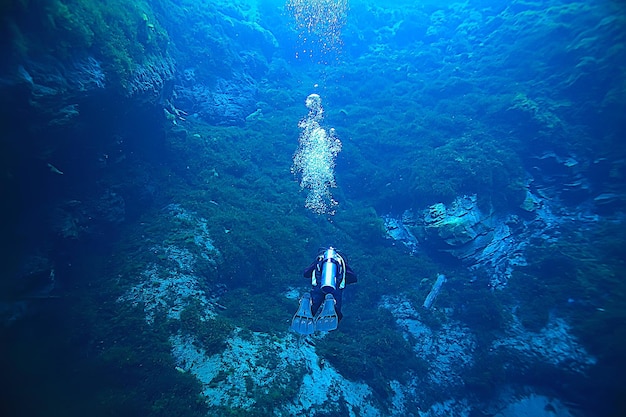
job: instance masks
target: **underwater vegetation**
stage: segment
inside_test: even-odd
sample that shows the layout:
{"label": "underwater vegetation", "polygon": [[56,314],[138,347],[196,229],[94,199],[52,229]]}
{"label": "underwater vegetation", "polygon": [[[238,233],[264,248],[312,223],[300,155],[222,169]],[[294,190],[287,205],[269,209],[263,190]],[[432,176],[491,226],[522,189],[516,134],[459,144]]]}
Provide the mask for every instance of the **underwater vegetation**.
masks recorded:
{"label": "underwater vegetation", "polygon": [[[11,384],[9,408],[40,416],[43,409],[61,415],[176,415],[260,416],[275,413],[317,415],[416,415],[439,407],[446,414],[471,415],[505,391],[528,386],[580,402],[582,411],[622,409],[624,354],[626,348],[624,188],[626,172],[625,12],[617,2],[530,1],[445,3],[325,2],[262,2],[143,0],[10,0],[0,5],[4,58],[0,66],[0,188],[9,203],[3,213],[0,303],[3,322],[2,371]],[[288,332],[290,319],[311,283],[301,275],[320,249],[332,245],[340,249],[360,278],[346,290],[339,329],[305,343]],[[486,221],[503,227],[495,240],[519,236],[524,227],[544,222],[546,229],[514,248],[520,259],[501,288],[489,284],[501,271],[473,267],[469,242],[451,248],[450,241],[494,229],[465,230],[463,219],[452,216],[436,231],[452,239],[434,242],[424,230],[423,213],[435,204],[450,205],[475,200]],[[171,341],[178,336],[212,361],[230,350],[235,337],[258,356],[239,366],[227,364],[203,380],[200,367],[175,358]],[[343,393],[336,398],[303,396],[302,387],[319,376],[335,375],[337,388],[359,384],[367,394],[358,399]],[[385,217],[408,219],[407,228],[416,238],[412,249],[391,238]],[[427,309],[422,306],[439,273],[447,278],[437,299]],[[470,403],[473,410],[444,408],[451,400]],[[332,20],[307,19],[306,13],[331,13]],[[559,349],[541,349],[540,343],[557,339]],[[225,395],[217,406],[207,400],[218,392]],[[32,392],[42,392],[40,409],[32,400]]]}
{"label": "underwater vegetation", "polygon": [[10,36],[13,40],[10,61],[17,61],[48,53],[59,59],[77,59],[84,55],[93,54],[97,60],[101,60],[108,76],[123,86],[129,82],[132,74],[138,67],[165,56],[170,41],[167,33],[159,23],[150,3],[146,1],[137,1],[129,2],[117,0],[94,1],[82,0],[35,0],[33,1],[10,1],[5,8],[4,19]]}
{"label": "underwater vegetation", "polygon": [[397,330],[395,321],[391,313],[384,309],[362,311],[357,317],[347,318],[342,325],[346,328],[346,332],[331,332],[322,341],[318,342],[318,349],[320,356],[326,359],[343,375],[350,379],[369,382],[379,402],[390,404],[392,392],[388,384],[390,380],[406,381],[410,374],[421,374],[428,368],[428,364],[414,355],[412,348],[412,344],[418,341],[406,341]]}
{"label": "underwater vegetation", "polygon": [[[609,294],[620,296],[624,290],[621,284],[622,258],[623,247],[620,243],[625,236],[626,230],[621,226],[616,227],[609,222],[602,222],[596,227],[589,229],[579,229],[574,224],[562,226],[560,239],[556,241],[540,243],[529,250],[529,265],[517,272],[523,276],[511,283],[510,291],[515,294],[517,299],[522,301],[518,314],[524,325],[534,329],[544,326],[549,316],[555,310],[569,318],[576,323],[576,331],[594,351],[599,348],[598,354],[608,347],[601,339],[614,331],[621,331],[619,327],[607,332],[605,325],[599,325],[600,316],[624,317],[625,311],[612,302]],[[621,344],[624,339],[615,334],[616,338],[612,345],[617,342]],[[615,318],[610,318],[606,323],[614,322]]]}

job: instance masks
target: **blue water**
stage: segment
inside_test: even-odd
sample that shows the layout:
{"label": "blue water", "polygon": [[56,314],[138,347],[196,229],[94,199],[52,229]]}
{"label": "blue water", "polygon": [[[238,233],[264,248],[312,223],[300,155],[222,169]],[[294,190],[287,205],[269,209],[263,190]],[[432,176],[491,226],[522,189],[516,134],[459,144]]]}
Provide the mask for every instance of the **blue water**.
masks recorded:
{"label": "blue water", "polygon": [[[626,179],[626,11],[620,1],[288,1],[134,1],[39,0],[1,5],[3,61],[0,65],[0,191],[3,197],[0,296],[0,371],[3,393],[0,410],[6,416],[142,415],[219,416],[485,416],[534,415],[623,416],[626,327],[624,270]],[[343,318],[337,330],[305,340],[288,331],[290,321],[310,283],[301,274],[323,247],[337,246],[359,278],[343,292]],[[446,276],[427,308],[422,307],[439,274]],[[320,99],[316,112],[305,101],[313,96]],[[518,399],[548,398],[531,406]],[[190,361],[195,348],[205,353]]]}

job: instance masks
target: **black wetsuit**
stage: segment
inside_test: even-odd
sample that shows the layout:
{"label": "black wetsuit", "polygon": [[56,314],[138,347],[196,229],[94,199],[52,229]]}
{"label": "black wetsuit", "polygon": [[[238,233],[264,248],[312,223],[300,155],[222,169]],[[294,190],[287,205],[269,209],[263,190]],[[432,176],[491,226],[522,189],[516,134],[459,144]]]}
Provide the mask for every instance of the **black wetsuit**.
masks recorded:
{"label": "black wetsuit", "polygon": [[[305,269],[303,274],[305,278],[311,279],[313,273],[315,270],[316,280],[316,285],[312,287],[310,292],[312,301],[312,314],[315,316],[318,310],[324,301],[326,293],[323,292],[321,288],[322,274],[322,267],[324,260],[319,256],[309,267]],[[328,293],[332,294],[336,302],[335,305],[335,310],[340,321],[343,316],[341,312],[342,302],[342,295],[343,289],[339,289],[343,272],[338,267],[337,276],[337,288],[332,290]],[[346,285],[357,282],[357,275],[348,265],[344,257],[343,257],[346,269],[345,274]]]}

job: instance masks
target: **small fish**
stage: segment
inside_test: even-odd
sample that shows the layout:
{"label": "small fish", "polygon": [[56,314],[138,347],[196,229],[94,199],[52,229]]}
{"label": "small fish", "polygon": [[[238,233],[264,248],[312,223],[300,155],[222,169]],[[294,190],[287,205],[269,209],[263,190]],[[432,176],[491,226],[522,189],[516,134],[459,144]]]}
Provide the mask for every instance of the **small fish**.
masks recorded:
{"label": "small fish", "polygon": [[59,175],[63,175],[64,173],[54,166],[52,164],[48,163],[47,165],[51,172]]}

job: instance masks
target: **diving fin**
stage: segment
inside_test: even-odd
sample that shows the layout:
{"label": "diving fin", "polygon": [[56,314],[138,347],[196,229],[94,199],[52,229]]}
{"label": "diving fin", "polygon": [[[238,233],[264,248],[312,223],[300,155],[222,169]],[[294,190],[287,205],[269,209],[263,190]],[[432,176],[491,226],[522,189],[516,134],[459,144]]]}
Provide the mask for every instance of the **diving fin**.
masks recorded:
{"label": "diving fin", "polygon": [[335,309],[335,300],[332,294],[326,294],[324,302],[321,311],[316,318],[315,322],[315,326],[316,330],[321,331],[331,331],[336,329],[338,325],[338,316]]}
{"label": "diving fin", "polygon": [[291,328],[293,330],[297,333],[303,335],[307,335],[315,333],[315,321],[312,314],[311,309],[311,298],[309,293],[305,293],[300,300],[300,304],[298,310],[292,319]]}

